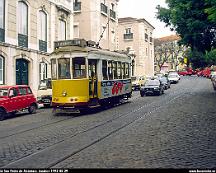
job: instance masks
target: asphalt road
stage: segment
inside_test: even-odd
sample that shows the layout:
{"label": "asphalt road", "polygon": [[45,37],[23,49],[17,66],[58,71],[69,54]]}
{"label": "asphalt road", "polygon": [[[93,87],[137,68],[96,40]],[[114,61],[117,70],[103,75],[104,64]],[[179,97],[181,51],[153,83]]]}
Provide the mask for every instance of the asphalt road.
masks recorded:
{"label": "asphalt road", "polygon": [[216,167],[216,94],[209,79],[195,77],[183,77],[178,84],[172,84],[170,89],[166,90],[164,95],[158,96],[152,96],[140,97],[139,92],[133,92],[133,96],[129,101],[105,110],[97,109],[83,115],[67,115],[53,116],[51,109],[39,109],[36,114],[31,115],[23,114],[0,122],[0,168],[191,168],[197,168],[212,169]]}

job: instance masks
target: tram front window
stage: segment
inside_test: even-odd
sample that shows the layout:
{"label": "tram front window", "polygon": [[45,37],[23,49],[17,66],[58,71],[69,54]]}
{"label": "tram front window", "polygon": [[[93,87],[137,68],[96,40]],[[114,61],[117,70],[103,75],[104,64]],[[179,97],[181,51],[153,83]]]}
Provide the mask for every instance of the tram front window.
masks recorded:
{"label": "tram front window", "polygon": [[51,68],[52,74],[51,72],[52,78],[53,79],[55,79],[53,80],[57,79],[57,72],[56,59],[52,59],[51,62]]}
{"label": "tram front window", "polygon": [[86,78],[86,67],[85,58],[81,57],[75,57],[77,58],[73,58],[73,78],[76,79]]}
{"label": "tram front window", "polygon": [[58,60],[58,75],[59,79],[69,79],[71,78],[70,71],[70,59],[68,58],[62,58]]}

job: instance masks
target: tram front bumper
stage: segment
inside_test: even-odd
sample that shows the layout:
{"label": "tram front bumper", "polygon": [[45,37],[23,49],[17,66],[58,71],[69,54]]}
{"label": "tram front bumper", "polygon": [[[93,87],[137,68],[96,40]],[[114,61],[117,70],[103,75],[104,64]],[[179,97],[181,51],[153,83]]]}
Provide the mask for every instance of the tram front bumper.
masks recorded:
{"label": "tram front bumper", "polygon": [[80,109],[73,107],[68,107],[70,108],[64,107],[54,107],[53,110],[53,112],[58,113],[80,113]]}

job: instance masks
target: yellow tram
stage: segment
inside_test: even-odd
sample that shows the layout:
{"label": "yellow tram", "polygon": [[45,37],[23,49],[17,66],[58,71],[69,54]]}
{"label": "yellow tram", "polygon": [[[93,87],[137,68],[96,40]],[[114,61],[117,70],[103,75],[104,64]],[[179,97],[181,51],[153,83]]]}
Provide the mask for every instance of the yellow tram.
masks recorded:
{"label": "yellow tram", "polygon": [[131,58],[125,54],[106,50],[99,49],[90,41],[86,41],[82,39],[74,39],[76,40],[55,41],[55,49],[51,56],[52,92],[52,105],[55,112],[59,110],[66,112],[70,112],[79,111],[98,106],[117,103],[122,99],[131,97],[132,90],[130,70],[131,64]]}

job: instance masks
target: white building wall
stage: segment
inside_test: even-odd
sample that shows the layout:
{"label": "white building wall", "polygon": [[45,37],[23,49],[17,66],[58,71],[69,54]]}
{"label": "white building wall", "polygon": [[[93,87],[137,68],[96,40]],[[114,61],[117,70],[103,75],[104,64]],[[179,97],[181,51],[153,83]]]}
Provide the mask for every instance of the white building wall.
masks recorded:
{"label": "white building wall", "polygon": [[[18,12],[17,8],[18,2],[17,0],[6,1],[5,8],[5,41],[0,43],[0,55],[4,57],[4,85],[16,85],[16,59],[25,59],[29,62],[28,65],[28,84],[32,89],[35,95],[37,95],[38,87],[40,81],[39,74],[39,63],[43,61],[47,63],[48,67],[48,78],[52,77],[51,76],[50,58],[49,55],[53,50],[54,46],[53,42],[56,40],[58,33],[58,20],[61,16],[61,14],[65,12],[67,23],[67,36],[69,40],[73,38],[73,1],[69,0],[45,0],[37,1],[31,0],[25,1],[28,6],[28,48],[18,47],[18,34],[17,21]],[[47,12],[47,29],[48,27],[47,36],[47,52],[39,51],[39,43],[38,28],[39,30],[38,21],[38,16],[39,10],[42,6],[45,8],[45,12]],[[62,11],[60,12],[56,5],[59,5]]]}

